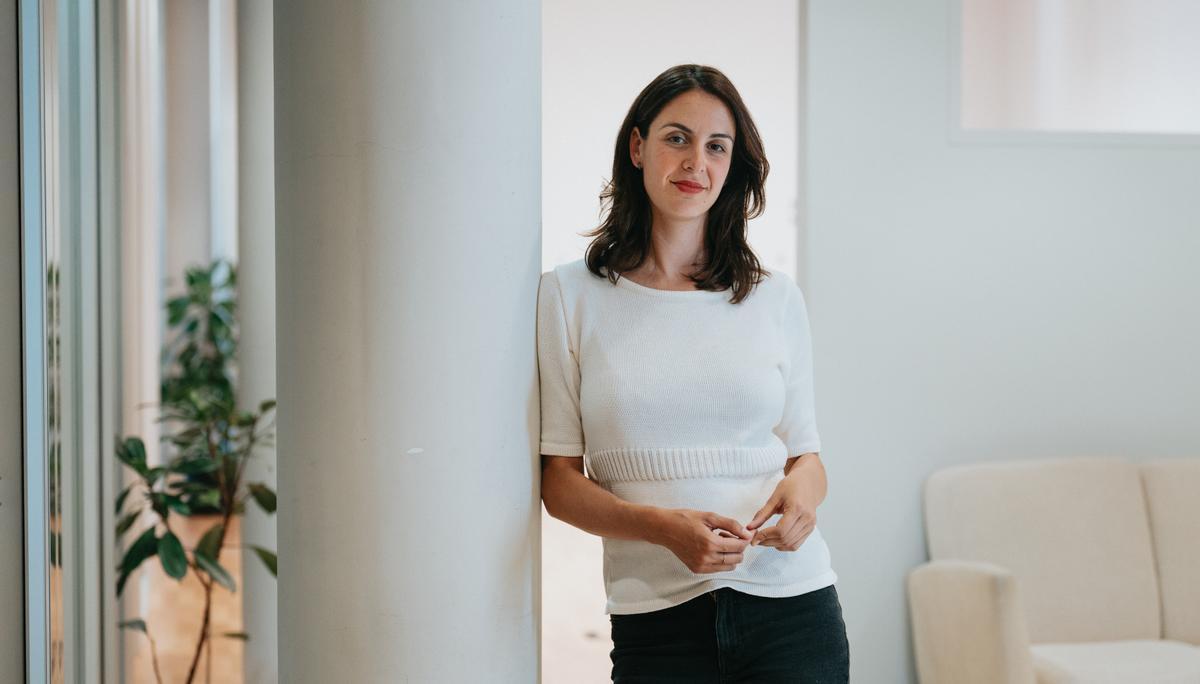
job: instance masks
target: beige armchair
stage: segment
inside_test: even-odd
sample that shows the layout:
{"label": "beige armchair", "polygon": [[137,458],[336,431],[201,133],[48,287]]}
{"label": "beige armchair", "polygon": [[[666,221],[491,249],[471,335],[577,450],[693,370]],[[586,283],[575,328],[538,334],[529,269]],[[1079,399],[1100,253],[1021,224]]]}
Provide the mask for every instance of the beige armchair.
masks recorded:
{"label": "beige armchair", "polygon": [[917,668],[921,684],[1200,684],[1200,458],[1161,460],[1135,464],[1117,459],[1078,458],[988,463],[953,467],[934,473],[926,482],[924,501],[927,542],[931,560],[910,572],[907,584]]}

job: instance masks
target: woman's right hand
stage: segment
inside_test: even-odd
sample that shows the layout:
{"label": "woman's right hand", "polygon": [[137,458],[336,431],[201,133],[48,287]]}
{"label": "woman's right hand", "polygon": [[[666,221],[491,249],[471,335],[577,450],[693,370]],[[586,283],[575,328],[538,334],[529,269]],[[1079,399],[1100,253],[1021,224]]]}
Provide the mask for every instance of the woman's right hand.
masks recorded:
{"label": "woman's right hand", "polygon": [[712,512],[688,509],[668,509],[668,523],[663,532],[662,545],[672,551],[693,573],[713,573],[734,569],[743,559],[743,551],[754,534],[735,520]]}

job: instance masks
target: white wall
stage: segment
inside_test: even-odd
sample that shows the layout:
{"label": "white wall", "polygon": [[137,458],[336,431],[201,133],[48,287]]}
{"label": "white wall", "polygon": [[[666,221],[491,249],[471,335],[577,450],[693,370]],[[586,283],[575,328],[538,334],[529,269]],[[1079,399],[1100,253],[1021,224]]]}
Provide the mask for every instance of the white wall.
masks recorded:
{"label": "white wall", "polygon": [[809,242],[805,264],[814,341],[816,394],[830,492],[817,517],[832,552],[851,642],[852,682],[914,682],[904,583],[906,572],[926,559],[920,497],[923,480],[937,468],[963,462],[1083,455],[1112,455],[1133,459],[1200,454],[1200,369],[1195,352],[1200,346],[1200,146],[1022,143],[1005,145],[948,143],[949,0],[811,2],[809,18]]}
{"label": "white wall", "polygon": [[[543,2],[542,213],[543,270],[581,257],[589,240],[578,235],[599,225],[599,195],[611,173],[616,134],[635,96],[658,74],[673,65],[692,62],[716,66],[733,81],[754,118],[771,166],[766,184],[766,213],[749,223],[749,241],[765,264],[796,276],[796,253],[800,218],[798,214],[801,57],[798,4],[781,0],[756,3],[754,12],[734,11],[728,3],[711,0],[695,2],[617,0],[605,3]],[[542,677],[545,682],[601,683],[610,681],[610,623],[605,613],[601,539],[548,516],[543,509],[542,582]]]}

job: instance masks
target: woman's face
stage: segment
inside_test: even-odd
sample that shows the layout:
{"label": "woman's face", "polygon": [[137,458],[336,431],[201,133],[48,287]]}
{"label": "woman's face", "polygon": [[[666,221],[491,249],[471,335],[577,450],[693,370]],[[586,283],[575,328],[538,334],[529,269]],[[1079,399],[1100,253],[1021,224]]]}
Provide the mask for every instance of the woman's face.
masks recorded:
{"label": "woman's face", "polygon": [[631,135],[630,152],[634,165],[642,167],[643,181],[657,218],[671,220],[692,219],[704,216],[720,194],[730,167],[735,131],[735,126],[731,112],[722,100],[702,90],[696,89],[677,96],[659,112],[643,139],[635,126]]}

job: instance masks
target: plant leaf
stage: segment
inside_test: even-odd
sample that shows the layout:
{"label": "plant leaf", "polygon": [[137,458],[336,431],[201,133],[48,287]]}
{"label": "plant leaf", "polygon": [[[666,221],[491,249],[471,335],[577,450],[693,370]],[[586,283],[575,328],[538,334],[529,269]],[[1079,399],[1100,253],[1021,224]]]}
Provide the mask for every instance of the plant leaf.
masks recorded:
{"label": "plant leaf", "polygon": [[190,301],[188,296],[183,295],[173,298],[167,302],[168,316],[168,326],[173,327],[179,324],[186,312]]}
{"label": "plant leaf", "polygon": [[211,558],[218,558],[219,546],[222,536],[224,527],[222,523],[218,522],[211,527],[203,536],[195,548],[195,553],[199,554],[203,554]]}
{"label": "plant leaf", "polygon": [[197,562],[210,576],[215,581],[232,592],[236,591],[234,580],[222,566],[210,557],[197,551],[195,557]]}
{"label": "plant leaf", "polygon": [[179,540],[172,532],[168,531],[158,541],[158,554],[165,572],[170,576],[176,579],[181,579],[186,575],[188,566],[186,554]]}
{"label": "plant leaf", "polygon": [[239,639],[244,641],[248,641],[249,637],[248,633],[244,632],[225,632],[220,636]]}
{"label": "plant leaf", "polygon": [[249,483],[247,486],[252,496],[262,509],[268,513],[275,513],[277,506],[277,498],[275,492],[266,485],[262,483]]}
{"label": "plant leaf", "polygon": [[251,545],[251,548],[265,564],[272,575],[277,577],[277,556],[275,553],[261,547]]}
{"label": "plant leaf", "polygon": [[120,574],[117,584],[117,593],[119,596],[128,577],[143,561],[157,553],[158,543],[155,536],[155,528],[152,526],[144,531],[131,545],[120,562]]}
{"label": "plant leaf", "polygon": [[146,472],[146,458],[144,442],[139,437],[129,437],[118,444],[117,451],[117,458],[143,476]]}
{"label": "plant leaf", "polygon": [[268,399],[261,402],[259,408],[260,413],[265,413],[270,410],[276,407],[277,403],[275,399]]}
{"label": "plant leaf", "polygon": [[123,535],[133,524],[137,520],[141,513],[141,510],[140,510],[127,513],[119,522],[116,528],[116,535],[119,537]]}
{"label": "plant leaf", "polygon": [[140,438],[135,436],[127,439],[126,443],[130,452],[132,459],[143,464],[146,464],[146,455],[144,441]]}

